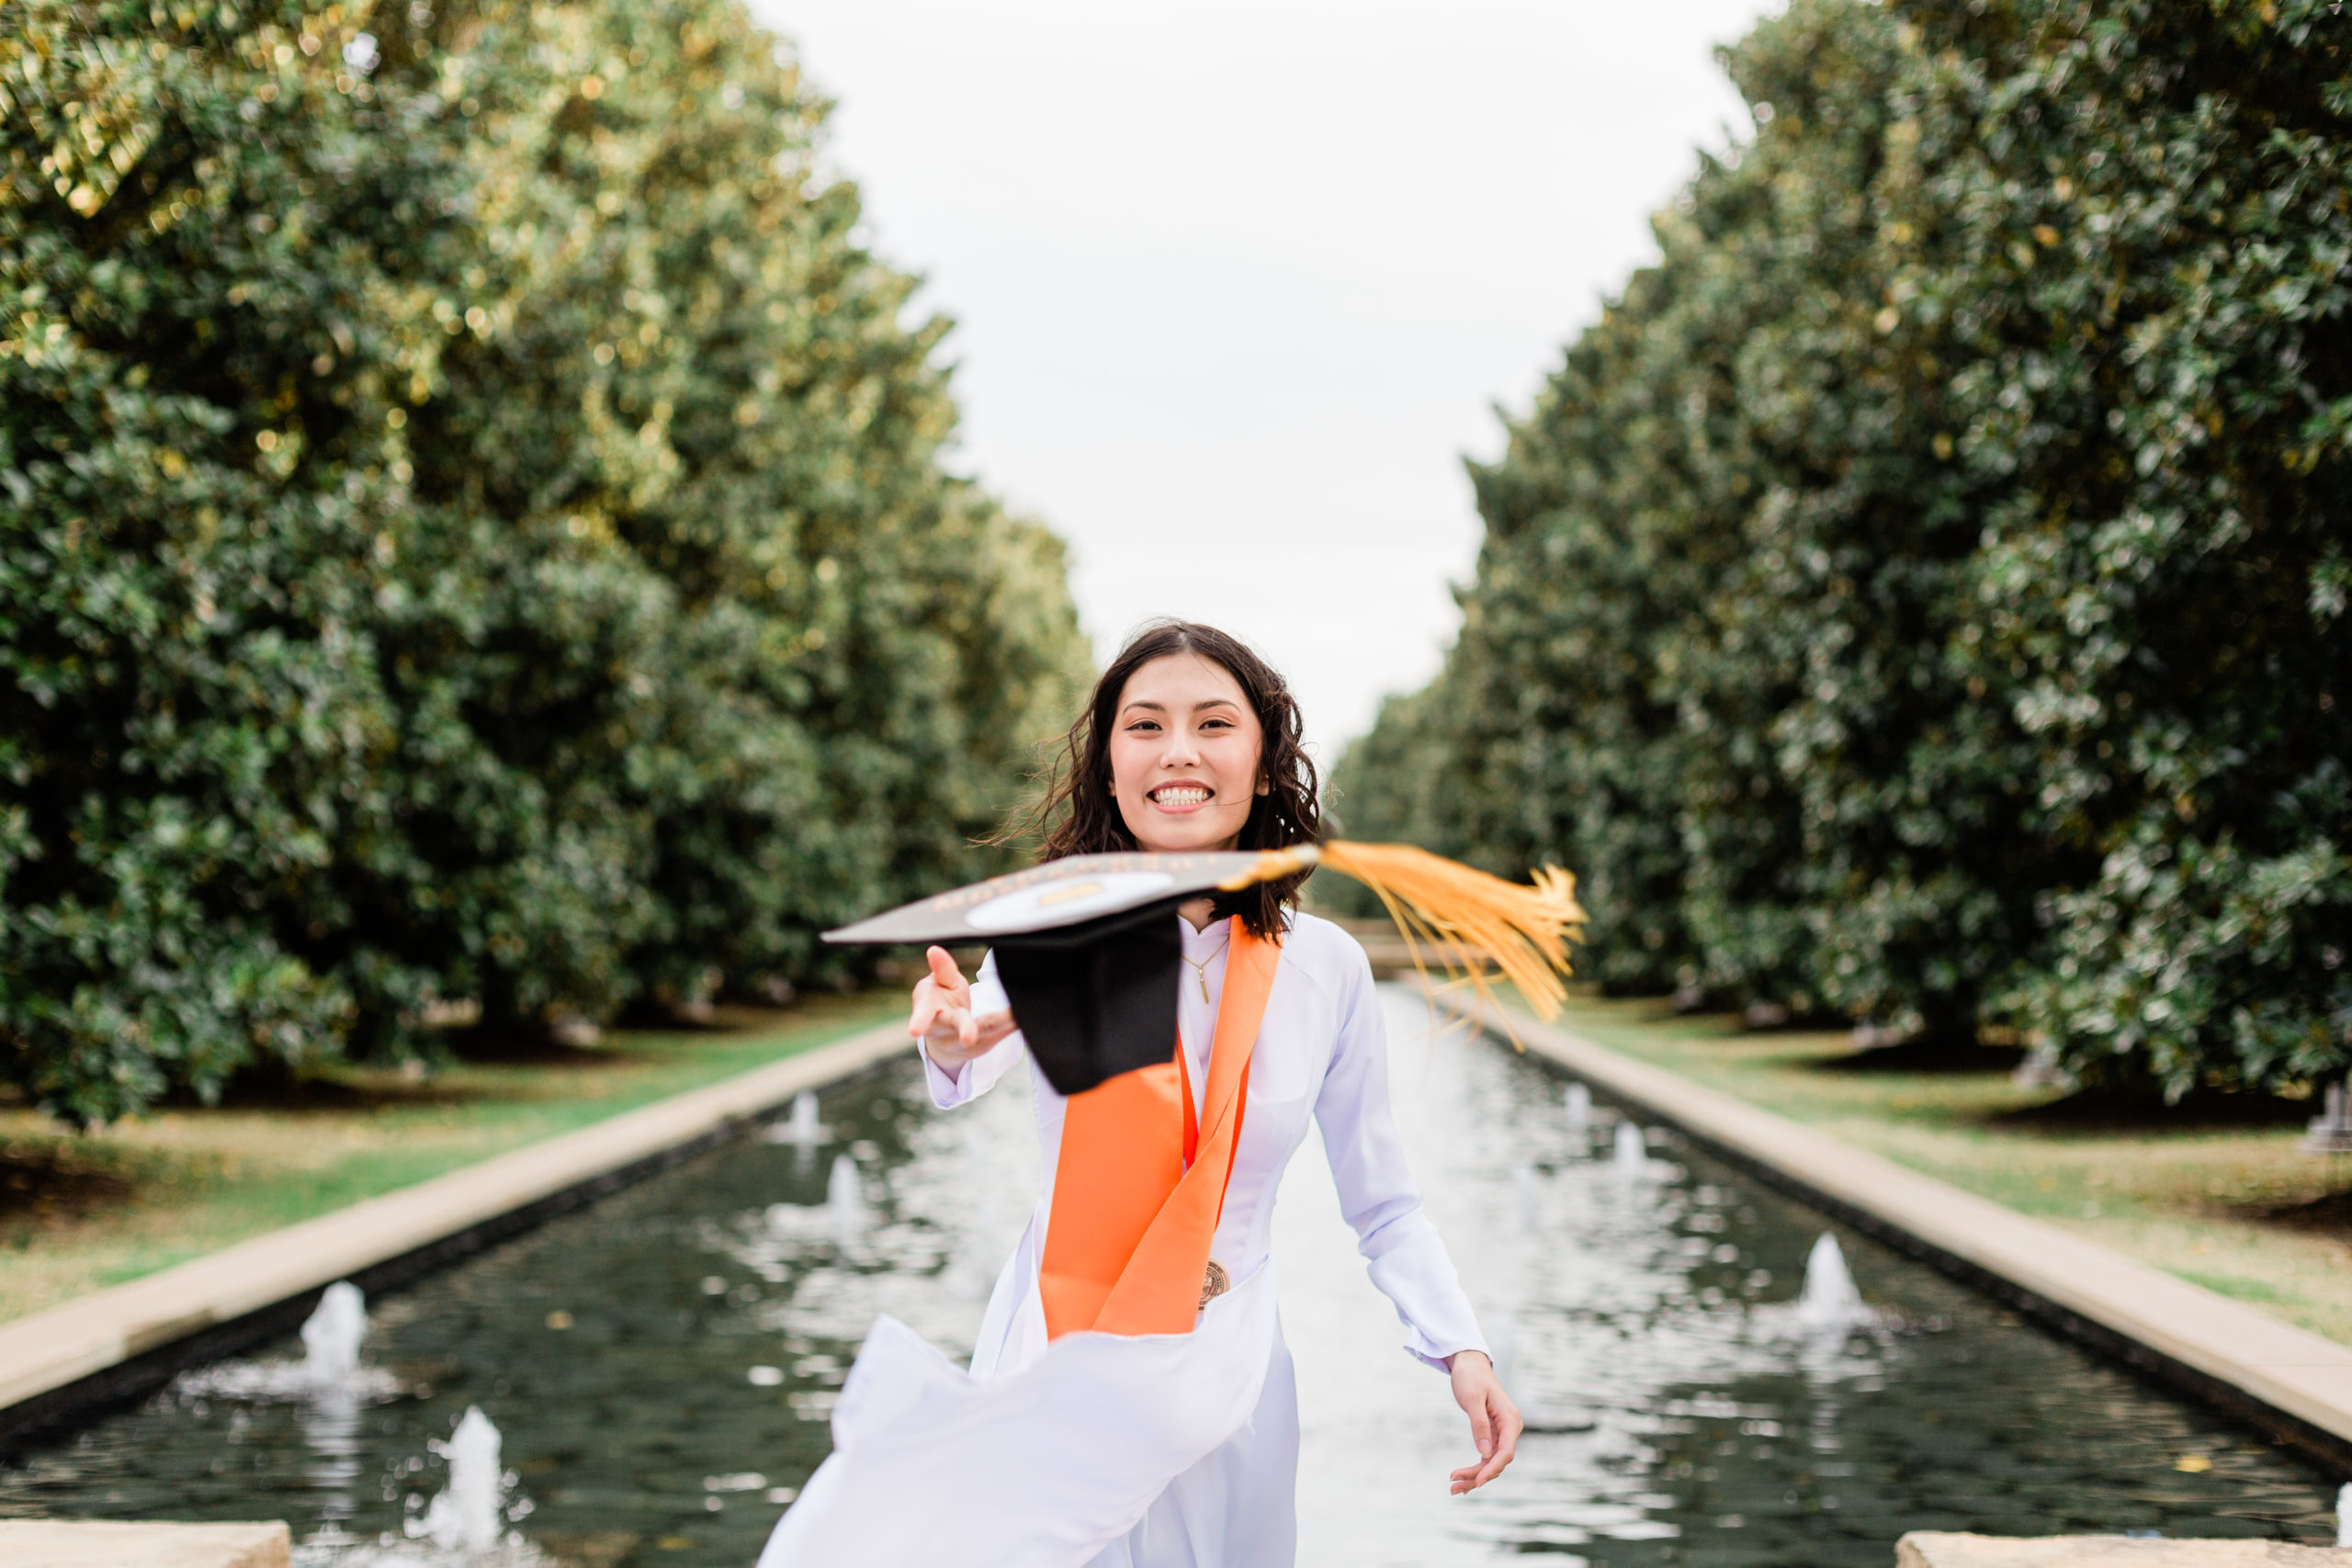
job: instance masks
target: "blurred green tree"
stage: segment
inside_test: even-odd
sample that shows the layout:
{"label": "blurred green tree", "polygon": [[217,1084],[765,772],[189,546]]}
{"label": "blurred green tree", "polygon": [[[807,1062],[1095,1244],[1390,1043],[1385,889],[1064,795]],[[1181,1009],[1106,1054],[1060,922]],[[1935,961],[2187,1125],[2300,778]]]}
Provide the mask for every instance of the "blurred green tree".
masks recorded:
{"label": "blurred green tree", "polygon": [[1580,340],[1478,489],[1488,533],[1458,645],[1430,694],[1393,704],[1340,771],[1360,815],[1511,866],[1550,857],[1583,868],[1603,979],[1850,1015],[1909,1034],[1960,1041],[1997,1021],[2047,1041],[2081,1077],[2189,1089],[2290,1087],[2352,1060],[2346,782],[2346,420],[2352,410],[2345,283],[2352,96],[2345,21],[2325,3],[2183,8],[2132,0],[2029,0],[1996,7],[1802,0],[1727,54],[1759,129],[1736,159],[1708,163],[1657,227],[1662,256]]}
{"label": "blurred green tree", "polygon": [[603,1019],[639,998],[678,1006],[833,974],[813,931],[970,865],[968,840],[1000,815],[1085,663],[1056,544],[941,466],[955,412],[934,352],[946,323],[900,321],[910,285],[856,244],[854,188],[816,186],[809,165],[825,111],[777,45],[729,4],[149,6],[32,0],[0,37],[9,167],[0,199],[0,1071],[69,1121],[111,1120],[176,1085],[210,1096],[244,1064],[413,1052],[430,1003],[469,997],[504,1028]]}

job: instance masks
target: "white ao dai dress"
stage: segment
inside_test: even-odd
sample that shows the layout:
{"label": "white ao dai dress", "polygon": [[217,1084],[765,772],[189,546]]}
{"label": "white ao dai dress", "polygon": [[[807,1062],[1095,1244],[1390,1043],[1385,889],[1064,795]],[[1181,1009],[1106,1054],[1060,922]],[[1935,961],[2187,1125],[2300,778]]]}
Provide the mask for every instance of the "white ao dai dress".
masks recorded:
{"label": "white ao dai dress", "polygon": [[[1440,1370],[1456,1351],[1487,1348],[1450,1259],[1410,1178],[1390,1110],[1384,1021],[1362,947],[1331,922],[1294,916],[1251,1058],[1248,1103],[1211,1256],[1227,1268],[1236,1287],[1204,1310],[1193,1334],[1126,1337],[1082,1332],[1048,1345],[1038,1283],[1065,1102],[1038,1072],[1030,1074],[1046,1186],[1023,1237],[994,1286],[967,1374],[892,1319],[876,1320],[834,1417],[835,1448],[772,1539],[760,1568],[826,1568],[849,1562],[883,1568],[1292,1568],[1298,1426],[1291,1362],[1274,1309],[1270,1226],[1281,1176],[1314,1119],[1373,1281],[1396,1307],[1408,1352]],[[1196,1097],[1204,1088],[1228,929],[1221,920],[1198,932],[1181,920],[1185,953],[1177,1023]],[[1027,1048],[1017,1032],[955,1073],[923,1063],[934,1103],[950,1110],[989,1091]],[[990,960],[974,982],[975,1010],[984,1014],[1008,1005]]]}

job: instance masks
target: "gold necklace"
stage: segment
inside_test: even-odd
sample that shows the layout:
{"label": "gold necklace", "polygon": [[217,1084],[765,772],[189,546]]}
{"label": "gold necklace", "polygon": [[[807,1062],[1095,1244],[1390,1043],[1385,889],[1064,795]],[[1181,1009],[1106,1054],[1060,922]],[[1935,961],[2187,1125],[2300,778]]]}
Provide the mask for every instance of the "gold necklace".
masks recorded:
{"label": "gold necklace", "polygon": [[1194,968],[1199,978],[1204,1002],[1211,1000],[1206,980],[1206,965],[1226,951],[1229,945],[1230,931],[1228,926],[1227,941],[1203,959],[1198,961],[1192,960],[1188,954],[1179,954]]}

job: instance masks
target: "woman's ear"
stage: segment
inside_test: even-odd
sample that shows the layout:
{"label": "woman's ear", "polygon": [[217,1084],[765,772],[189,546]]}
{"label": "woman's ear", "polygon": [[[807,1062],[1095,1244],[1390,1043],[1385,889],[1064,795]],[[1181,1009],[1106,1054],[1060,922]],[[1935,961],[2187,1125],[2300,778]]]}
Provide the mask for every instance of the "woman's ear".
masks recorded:
{"label": "woman's ear", "polygon": [[1271,778],[1262,773],[1258,779],[1255,789],[1255,794],[1260,796],[1264,796],[1271,794]]}

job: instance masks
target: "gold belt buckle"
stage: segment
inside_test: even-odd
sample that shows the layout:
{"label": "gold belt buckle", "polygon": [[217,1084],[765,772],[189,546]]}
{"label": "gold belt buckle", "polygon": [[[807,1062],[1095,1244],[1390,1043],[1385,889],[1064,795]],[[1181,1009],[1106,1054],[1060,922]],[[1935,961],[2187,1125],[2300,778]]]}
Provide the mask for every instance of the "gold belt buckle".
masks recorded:
{"label": "gold belt buckle", "polygon": [[1226,1268],[1215,1259],[1207,1261],[1199,1304],[1204,1309],[1215,1299],[1227,1292],[1231,1287],[1231,1279]]}

